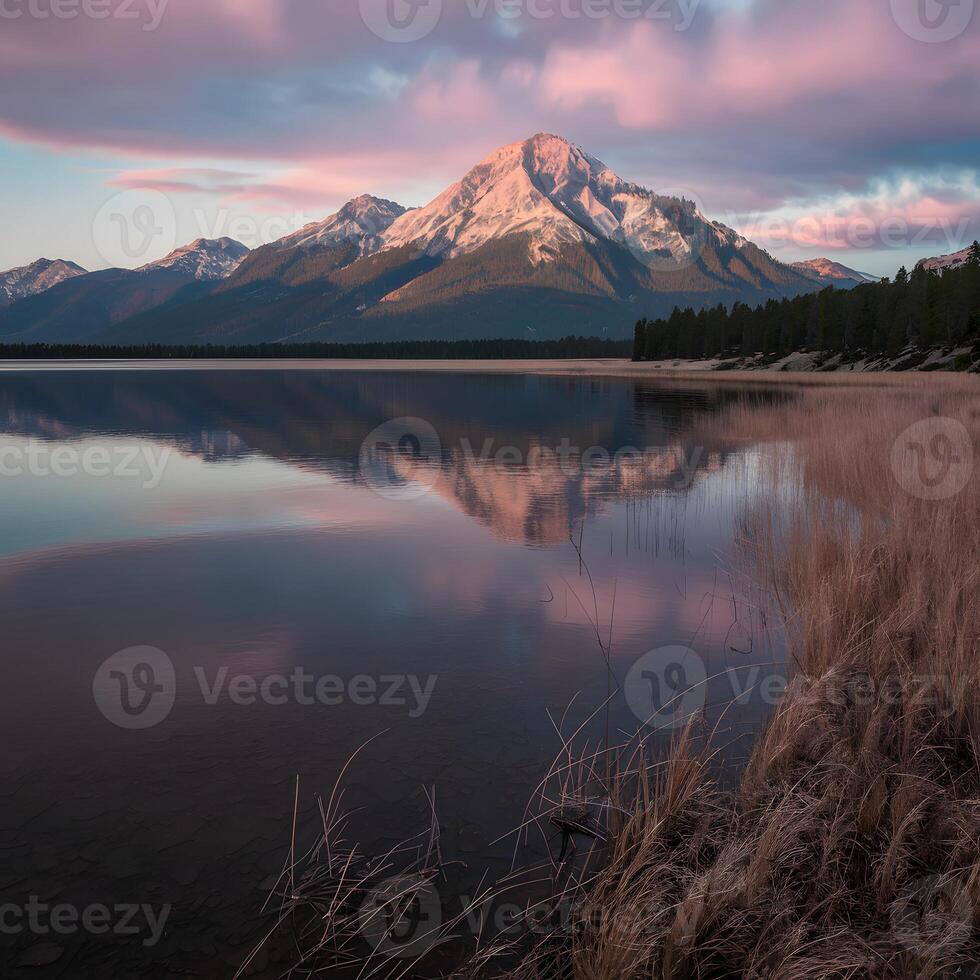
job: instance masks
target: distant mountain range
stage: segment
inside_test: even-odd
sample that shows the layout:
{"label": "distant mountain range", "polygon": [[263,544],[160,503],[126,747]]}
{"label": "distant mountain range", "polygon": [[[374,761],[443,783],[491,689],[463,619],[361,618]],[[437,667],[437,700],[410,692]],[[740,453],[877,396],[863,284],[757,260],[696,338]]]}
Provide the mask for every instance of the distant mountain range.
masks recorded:
{"label": "distant mountain range", "polygon": [[494,338],[552,339],[572,333],[620,338],[630,336],[635,319],[668,315],[676,305],[699,308],[738,301],[752,305],[833,286],[848,288],[877,279],[823,258],[787,266],[726,226],[708,219],[692,201],[653,192],[620,178],[596,158],[558,136],[542,134],[497,150],[423,208],[413,209],[368,194],[354,199],[333,215],[252,252],[232,239],[200,239],[141,269],[68,274],[0,310],[0,340],[7,342],[222,343]]}
{"label": "distant mountain range", "polygon": [[71,342],[94,341],[114,326],[146,311],[168,305],[190,303],[206,295],[212,286],[235,271],[249,251],[244,245],[227,238],[216,240],[200,239],[171,253],[162,259],[133,270],[111,269],[85,274],[75,274],[0,311],[0,338],[6,342]]}

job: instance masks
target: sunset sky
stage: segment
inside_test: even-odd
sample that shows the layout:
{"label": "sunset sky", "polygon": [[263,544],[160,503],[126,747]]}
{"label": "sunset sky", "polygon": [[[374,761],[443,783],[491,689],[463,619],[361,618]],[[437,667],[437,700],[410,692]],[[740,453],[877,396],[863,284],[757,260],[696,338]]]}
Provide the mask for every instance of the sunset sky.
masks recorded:
{"label": "sunset sky", "polygon": [[[0,270],[42,257],[73,259],[90,269],[107,266],[92,230],[107,201],[122,191],[160,191],[175,211],[177,243],[228,234],[253,247],[330,213],[353,196],[368,192],[412,206],[422,204],[498,146],[543,131],[566,135],[622,175],[652,189],[695,198],[709,216],[736,228],[786,261],[825,255],[871,273],[890,274],[903,262],[958,249],[980,235],[980,23],[972,0],[945,8],[928,0],[897,0],[441,0],[304,0],[0,0],[0,215]],[[389,1],[407,28],[386,22]]]}

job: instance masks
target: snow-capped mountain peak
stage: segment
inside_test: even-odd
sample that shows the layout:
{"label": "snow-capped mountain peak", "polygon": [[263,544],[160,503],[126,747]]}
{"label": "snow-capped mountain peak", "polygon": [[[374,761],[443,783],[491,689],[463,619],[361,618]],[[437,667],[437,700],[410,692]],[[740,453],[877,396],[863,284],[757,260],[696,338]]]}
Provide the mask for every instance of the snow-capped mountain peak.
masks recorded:
{"label": "snow-capped mountain peak", "polygon": [[275,248],[301,248],[330,247],[349,241],[360,242],[363,255],[376,250],[380,244],[380,236],[397,219],[406,213],[406,209],[395,202],[364,194],[346,203],[340,210],[322,221],[308,224],[298,231],[277,241]]}
{"label": "snow-capped mountain peak", "polygon": [[199,238],[188,244],[178,248],[163,258],[140,267],[137,271],[144,272],[167,269],[185,273],[200,281],[213,281],[223,279],[236,270],[250,251],[246,246],[227,236],[217,239]]}
{"label": "snow-capped mountain peak", "polygon": [[970,258],[973,246],[969,246],[957,252],[932,258],[922,259],[917,265],[922,267],[928,271],[942,271],[948,268],[956,268],[965,264]]}
{"label": "snow-capped mountain peak", "polygon": [[563,244],[605,240],[622,245],[644,264],[686,261],[708,234],[738,247],[745,241],[729,229],[708,221],[692,202],[657,194],[620,178],[602,162],[562,137],[543,133],[498,149],[425,207],[401,216],[382,236],[382,247],[414,245],[433,255],[449,258],[474,250],[492,240],[514,234],[529,234],[531,255],[535,261],[549,261]]}
{"label": "snow-capped mountain peak", "polygon": [[46,258],[41,258],[27,265],[0,273],[0,300],[11,302],[39,294],[65,280],[86,274],[86,270],[74,263],[66,260],[50,260]]}

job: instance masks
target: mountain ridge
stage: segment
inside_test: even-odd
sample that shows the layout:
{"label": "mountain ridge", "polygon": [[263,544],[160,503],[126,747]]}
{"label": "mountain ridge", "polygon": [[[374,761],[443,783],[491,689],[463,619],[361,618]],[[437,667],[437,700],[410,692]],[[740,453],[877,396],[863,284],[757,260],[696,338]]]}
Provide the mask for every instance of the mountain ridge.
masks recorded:
{"label": "mountain ridge", "polygon": [[226,342],[524,337],[553,338],[574,331],[598,336],[627,337],[637,317],[669,313],[674,305],[754,304],[819,288],[819,283],[786,265],[726,226],[708,219],[692,201],[656,193],[621,178],[595,156],[553,134],[542,134],[496,149],[420,209],[363,194],[324,220],[256,250],[206,295],[180,308],[179,323],[173,303],[112,327],[101,338],[108,342]]}
{"label": "mountain ridge", "polygon": [[974,244],[956,252],[939,256],[921,259],[916,265],[930,271],[940,271],[950,268],[957,268],[965,264],[970,260],[973,249],[977,243]]}
{"label": "mountain ridge", "polygon": [[[152,265],[154,275],[180,272],[185,280],[131,305],[128,314],[66,322],[71,303],[59,318],[40,306],[0,315],[0,336],[58,341],[66,337],[110,343],[201,343],[531,337],[550,340],[572,332],[614,338],[628,337],[636,320],[669,315],[674,307],[698,309],[741,302],[752,306],[833,286],[853,285],[871,278],[824,259],[788,266],[725,225],[707,218],[694,201],[657,193],[620,177],[598,158],[560,136],[541,133],[493,151],[423,207],[411,209],[384,198],[361,194],[329,217],[213,267],[172,258],[201,243],[201,239]],[[86,301],[95,309],[98,289]],[[61,284],[58,300],[71,291]]]}
{"label": "mountain ridge", "polygon": [[842,288],[850,288],[863,283],[879,282],[881,278],[855,270],[840,263],[825,257],[813,259],[792,263],[792,267],[800,271],[805,275],[810,275],[824,285],[833,285]]}

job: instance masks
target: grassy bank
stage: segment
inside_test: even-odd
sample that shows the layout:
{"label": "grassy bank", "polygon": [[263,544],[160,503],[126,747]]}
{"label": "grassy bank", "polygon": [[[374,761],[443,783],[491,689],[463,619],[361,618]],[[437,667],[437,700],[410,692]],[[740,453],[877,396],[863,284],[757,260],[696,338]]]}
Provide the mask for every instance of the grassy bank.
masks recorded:
{"label": "grassy bank", "polygon": [[[685,739],[664,768],[654,763],[649,781],[641,779],[630,817],[612,836],[603,867],[576,894],[576,921],[543,970],[524,964],[514,976],[564,976],[582,980],[652,977],[947,977],[976,960],[980,875],[980,498],[976,468],[965,470],[964,455],[936,485],[943,461],[921,482],[915,439],[908,460],[895,450],[908,426],[927,418],[953,418],[967,429],[973,453],[980,459],[980,394],[967,388],[940,385],[877,398],[862,390],[809,390],[800,401],[763,413],[740,407],[712,423],[751,442],[767,444],[771,502],[745,516],[741,546],[748,566],[784,612],[792,641],[794,680],[757,744],[736,791],[723,792],[715,785],[706,756]],[[777,488],[794,487],[790,500],[776,500]],[[946,452],[942,440],[924,451]]]}

